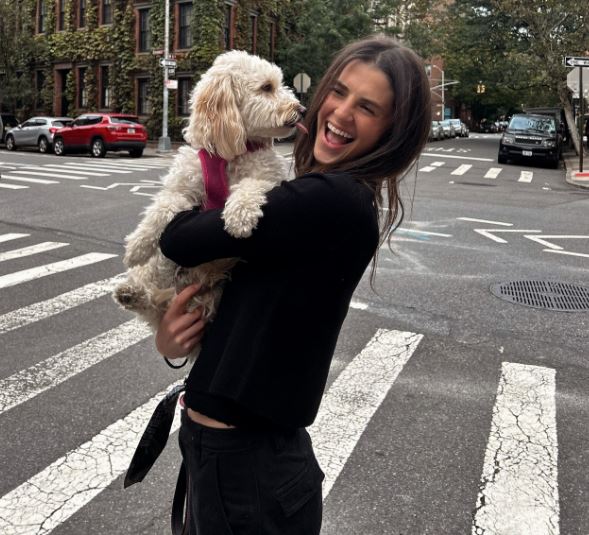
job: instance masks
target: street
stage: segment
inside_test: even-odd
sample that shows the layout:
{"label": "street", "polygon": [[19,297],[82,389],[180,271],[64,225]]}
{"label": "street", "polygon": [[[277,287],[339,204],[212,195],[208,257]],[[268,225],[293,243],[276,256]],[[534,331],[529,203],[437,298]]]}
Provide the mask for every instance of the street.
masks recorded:
{"label": "street", "polygon": [[[310,431],[325,474],[323,535],[586,535],[589,531],[589,471],[589,276],[589,191],[566,184],[563,168],[497,163],[498,134],[471,134],[469,138],[429,142],[415,169],[401,183],[406,216],[388,246],[381,247],[373,291],[368,269],[355,294],[339,340],[319,418]],[[111,153],[103,160],[82,155],[61,157],[0,149],[0,503],[0,534],[152,535],[169,533],[169,515],[180,459],[176,424],[165,451],[143,482],[124,491],[123,477],[138,440],[158,399],[186,373],[168,368],[156,352],[149,330],[115,305],[109,294],[122,268],[124,236],[134,228],[171,161],[151,154],[138,159]],[[495,296],[498,285],[523,281],[553,282],[578,296],[535,300],[530,307]],[[276,149],[288,158],[293,145],[279,144]]]}

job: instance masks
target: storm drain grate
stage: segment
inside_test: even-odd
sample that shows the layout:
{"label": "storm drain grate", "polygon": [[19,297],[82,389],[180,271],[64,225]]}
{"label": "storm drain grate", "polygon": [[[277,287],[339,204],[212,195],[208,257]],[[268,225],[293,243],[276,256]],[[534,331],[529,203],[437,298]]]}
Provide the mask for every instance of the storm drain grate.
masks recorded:
{"label": "storm drain grate", "polygon": [[491,285],[490,290],[493,295],[511,302],[531,307],[551,310],[572,312],[577,311],[589,310],[589,288],[567,283],[551,281],[510,281]]}

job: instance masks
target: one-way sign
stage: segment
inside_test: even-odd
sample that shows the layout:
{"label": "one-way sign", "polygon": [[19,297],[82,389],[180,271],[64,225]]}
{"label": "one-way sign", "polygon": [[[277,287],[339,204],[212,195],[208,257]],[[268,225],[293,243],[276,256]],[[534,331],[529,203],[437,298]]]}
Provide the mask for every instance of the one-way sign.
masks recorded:
{"label": "one-way sign", "polygon": [[589,57],[576,57],[566,56],[564,59],[564,65],[570,67],[589,67]]}

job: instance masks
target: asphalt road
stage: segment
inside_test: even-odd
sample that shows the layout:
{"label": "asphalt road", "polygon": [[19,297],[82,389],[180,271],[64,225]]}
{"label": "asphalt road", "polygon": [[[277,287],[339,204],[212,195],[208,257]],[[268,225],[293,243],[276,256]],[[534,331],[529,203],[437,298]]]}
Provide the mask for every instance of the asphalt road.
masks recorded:
{"label": "asphalt road", "polygon": [[[311,432],[326,476],[323,535],[456,535],[478,533],[501,535],[586,535],[589,531],[589,510],[585,504],[589,486],[588,309],[570,312],[514,304],[491,294],[490,286],[515,281],[548,281],[589,289],[589,192],[566,184],[563,169],[496,164],[498,136],[472,134],[470,138],[429,143],[418,164],[401,185],[406,217],[391,239],[392,250],[381,248],[373,290],[367,272],[356,293],[339,340],[322,409]],[[0,150],[0,534],[169,534],[169,510],[179,462],[176,434],[144,482],[123,491],[122,480],[128,461],[158,394],[184,376],[166,367],[157,356],[148,332],[114,304],[108,294],[114,277],[122,272],[123,238],[133,229],[170,162],[168,158],[109,155],[101,161],[82,156],[61,157]],[[277,150],[287,155],[292,147],[283,144]]]}

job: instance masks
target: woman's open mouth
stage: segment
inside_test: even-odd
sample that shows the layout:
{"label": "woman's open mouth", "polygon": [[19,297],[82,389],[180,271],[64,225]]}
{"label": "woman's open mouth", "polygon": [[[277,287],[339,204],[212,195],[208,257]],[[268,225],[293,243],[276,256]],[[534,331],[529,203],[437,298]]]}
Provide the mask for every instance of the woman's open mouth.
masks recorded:
{"label": "woman's open mouth", "polygon": [[354,137],[350,134],[338,128],[327,120],[325,123],[324,135],[325,139],[329,145],[334,146],[340,146],[345,145],[353,141]]}

